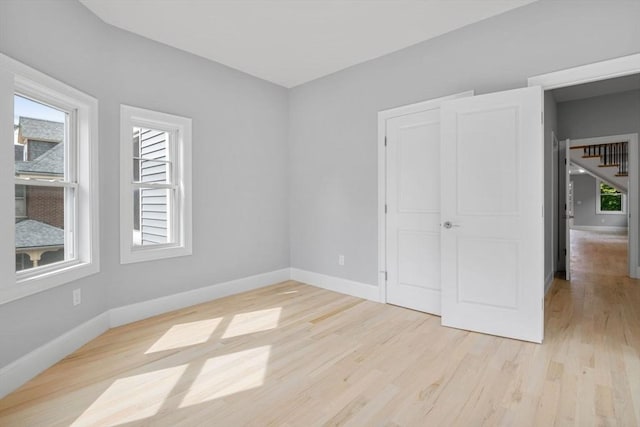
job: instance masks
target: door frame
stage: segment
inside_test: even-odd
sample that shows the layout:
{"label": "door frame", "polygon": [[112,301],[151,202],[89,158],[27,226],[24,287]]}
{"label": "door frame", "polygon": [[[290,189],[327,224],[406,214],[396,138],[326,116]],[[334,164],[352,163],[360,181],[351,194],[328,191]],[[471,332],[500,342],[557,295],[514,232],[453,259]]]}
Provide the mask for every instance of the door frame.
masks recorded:
{"label": "door frame", "polygon": [[[627,200],[628,244],[628,273],[631,278],[636,278],[640,277],[640,267],[638,267],[638,227],[640,224],[636,221],[631,221],[629,215],[633,215],[637,219],[640,206],[639,202],[638,175],[639,162],[638,139],[638,133],[631,134],[613,135],[600,137],[573,139],[570,140],[569,146],[580,145],[605,144],[607,143],[624,141],[628,143],[629,174],[628,178],[629,182],[627,192]],[[569,264],[566,268],[570,268]]]}
{"label": "door frame", "polygon": [[[541,86],[544,91],[619,77],[640,73],[640,53],[607,60],[544,74],[533,76],[528,79],[528,86]],[[638,207],[638,197],[635,197],[635,206],[629,197],[629,209],[636,217],[633,222],[635,226],[631,227],[632,220],[629,220],[629,240],[634,242],[629,247],[629,258],[633,261],[633,265],[629,265],[629,272],[631,277],[640,277],[640,270],[638,256],[638,230],[640,214]],[[631,174],[635,174],[636,181],[638,175],[637,167],[635,171],[630,170],[630,183],[629,193],[631,193],[631,180],[634,179]],[[634,192],[638,193],[637,183]]]}
{"label": "door frame", "polygon": [[387,303],[386,258],[387,241],[386,236],[386,206],[387,194],[386,183],[387,179],[386,160],[386,121],[392,118],[435,109],[439,107],[445,101],[465,97],[474,96],[474,91],[472,90],[441,97],[427,100],[412,104],[389,109],[378,112],[378,222],[378,279],[379,301],[383,303]]}

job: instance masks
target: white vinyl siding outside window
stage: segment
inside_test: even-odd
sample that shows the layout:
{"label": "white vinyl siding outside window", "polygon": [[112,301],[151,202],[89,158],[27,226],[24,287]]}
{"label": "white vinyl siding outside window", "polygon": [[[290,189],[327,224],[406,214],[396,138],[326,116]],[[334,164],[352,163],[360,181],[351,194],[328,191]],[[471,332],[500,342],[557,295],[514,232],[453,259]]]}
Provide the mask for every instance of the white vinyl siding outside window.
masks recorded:
{"label": "white vinyl siding outside window", "polygon": [[[98,104],[96,99],[4,55],[0,54],[0,137],[5,154],[0,157],[0,197],[5,201],[0,208],[0,222],[4,224],[5,236],[0,247],[0,276],[5,278],[0,285],[0,304],[11,301],[99,272],[97,121]],[[26,154],[28,145],[39,146],[32,158],[17,159],[14,151],[19,144]],[[48,111],[57,113],[60,118],[54,121],[37,115]],[[41,133],[38,137],[29,134],[29,126],[32,132]],[[21,107],[29,103],[35,110]]]}
{"label": "white vinyl siding outside window", "polygon": [[181,256],[191,255],[191,120],[183,117],[122,105],[121,113],[121,263],[127,263]]}

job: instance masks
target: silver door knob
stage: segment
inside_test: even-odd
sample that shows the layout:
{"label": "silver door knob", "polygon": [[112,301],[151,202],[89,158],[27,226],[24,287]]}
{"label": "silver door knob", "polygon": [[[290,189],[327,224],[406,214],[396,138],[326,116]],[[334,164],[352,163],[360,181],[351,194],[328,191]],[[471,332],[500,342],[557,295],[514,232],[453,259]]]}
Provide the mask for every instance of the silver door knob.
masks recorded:
{"label": "silver door knob", "polygon": [[453,227],[453,224],[449,221],[447,221],[443,223],[443,227],[447,229],[449,229]]}

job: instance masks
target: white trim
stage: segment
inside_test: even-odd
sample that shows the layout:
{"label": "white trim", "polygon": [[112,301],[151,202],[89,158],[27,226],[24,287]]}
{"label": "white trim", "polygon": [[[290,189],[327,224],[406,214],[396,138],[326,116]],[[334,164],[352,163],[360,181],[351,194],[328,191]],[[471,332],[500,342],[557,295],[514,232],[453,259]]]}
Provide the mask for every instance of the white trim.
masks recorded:
{"label": "white trim", "polygon": [[0,399],[2,398],[79,348],[111,328],[119,326],[178,309],[282,282],[290,279],[291,273],[289,268],[283,269],[225,282],[210,286],[109,310],[68,331],[0,369]]}
{"label": "white trim", "polygon": [[109,313],[103,313],[95,317],[52,340],[0,369],[0,399],[16,389],[40,373],[53,365],[88,342],[94,339],[109,329]]}
{"label": "white trim", "polygon": [[[528,80],[528,86],[541,86],[545,91],[557,88],[572,86],[585,83],[640,73],[640,53],[576,67],[531,77]],[[629,183],[628,194],[633,196],[629,198],[628,213],[633,216],[633,221],[629,220],[629,248],[628,253],[629,275],[633,278],[640,278],[640,269],[638,255],[638,229],[640,225],[638,221],[640,205],[638,201],[640,197],[638,186],[638,135],[635,133],[635,144],[630,144],[629,153],[629,160],[635,162],[635,167],[629,166]]]}
{"label": "white trim", "polygon": [[290,268],[283,269],[220,283],[142,302],[111,309],[109,313],[111,327],[115,327],[130,323],[175,310],[232,295],[260,288],[282,282],[290,279]]}
{"label": "white trim", "polygon": [[[80,91],[4,55],[0,54],[1,87],[3,92],[10,93],[19,92],[53,104],[70,112],[75,112],[77,127],[77,178],[79,183],[76,222],[77,228],[74,239],[77,239],[76,259],[61,263],[58,268],[44,268],[15,275],[14,257],[4,257],[0,262],[2,275],[5,279],[0,284],[0,305],[12,301],[97,273],[100,265],[99,249],[98,150],[98,100]],[[8,228],[1,253],[15,253],[13,226]],[[12,177],[9,183],[4,183],[4,178],[8,173],[3,176],[0,194],[5,195],[8,187],[14,189],[13,164],[8,170]],[[15,222],[15,213],[12,213],[10,221],[4,216],[9,212],[3,209],[0,217],[2,223]],[[2,122],[5,122],[5,107],[3,103]],[[11,101],[11,111],[13,111],[13,101]],[[13,208],[13,203],[6,204]],[[10,84],[4,80],[9,78]]]}
{"label": "white trim", "polygon": [[[604,144],[612,142],[628,141],[629,176],[626,203],[626,211],[628,222],[628,270],[630,278],[640,278],[640,268],[638,260],[639,242],[638,243],[640,222],[636,219],[640,217],[640,190],[638,184],[640,164],[638,141],[639,137],[637,133],[632,134],[626,134],[587,138],[578,139],[570,141],[570,146]],[[603,226],[598,228],[602,230]]]}
{"label": "white trim", "polygon": [[575,85],[640,73],[640,53],[603,61],[558,71],[530,77],[528,80],[528,86],[541,86],[546,90]]}
{"label": "white trim", "polygon": [[571,230],[592,231],[624,231],[628,230],[628,227],[614,226],[590,226],[574,225],[570,227]]}
{"label": "white trim", "polygon": [[[121,264],[192,255],[192,119],[126,105],[120,105],[120,260]],[[131,133],[133,125],[145,126],[167,132],[172,135],[171,142],[167,147],[174,169],[171,173],[173,182],[169,185],[151,185],[152,187],[175,188],[175,206],[172,210],[176,217],[168,212],[169,233],[176,235],[169,244],[133,247],[133,214],[132,191],[137,185],[133,184],[131,146]]]}
{"label": "white trim", "polygon": [[324,289],[365,299],[376,302],[380,302],[379,297],[379,292],[377,286],[328,275],[308,271],[295,268],[291,268],[291,279],[300,282]]}
{"label": "white trim", "polygon": [[386,121],[392,118],[415,113],[439,108],[443,101],[465,97],[469,97],[474,95],[474,91],[470,90],[452,95],[436,98],[412,104],[389,109],[378,112],[378,296],[376,300],[382,302],[386,302],[386,217],[385,213],[386,197],[386,152],[385,148],[386,128]]}

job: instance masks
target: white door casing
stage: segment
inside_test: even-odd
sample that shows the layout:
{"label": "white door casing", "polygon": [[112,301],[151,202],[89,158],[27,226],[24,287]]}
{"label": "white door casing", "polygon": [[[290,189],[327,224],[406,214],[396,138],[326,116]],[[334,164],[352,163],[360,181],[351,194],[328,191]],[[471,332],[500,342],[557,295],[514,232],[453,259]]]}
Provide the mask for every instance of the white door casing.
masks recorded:
{"label": "white door casing", "polygon": [[571,258],[570,251],[571,247],[570,236],[573,214],[571,207],[572,199],[571,201],[572,194],[570,170],[570,141],[568,138],[565,142],[565,163],[564,167],[565,181],[564,219],[565,223],[565,280],[570,281],[571,279]]}
{"label": "white door casing", "polygon": [[[528,86],[541,86],[545,91],[560,88],[636,74],[640,73],[640,53],[630,55],[602,61],[531,77],[528,80]],[[640,204],[638,192],[638,169],[630,166],[629,175],[629,193],[635,197],[629,199],[630,204],[629,229],[629,271],[630,277],[636,278],[640,277],[640,262],[638,254],[639,250],[639,225],[637,212],[640,212]],[[637,144],[630,144],[629,159],[638,162],[638,149]],[[635,138],[637,142],[637,133]]]}
{"label": "white door casing", "polygon": [[450,222],[451,228],[443,227],[441,241],[442,325],[535,342],[542,342],[544,325],[544,267],[542,90],[539,86],[443,102],[442,107],[441,184],[442,218],[443,226]]}

